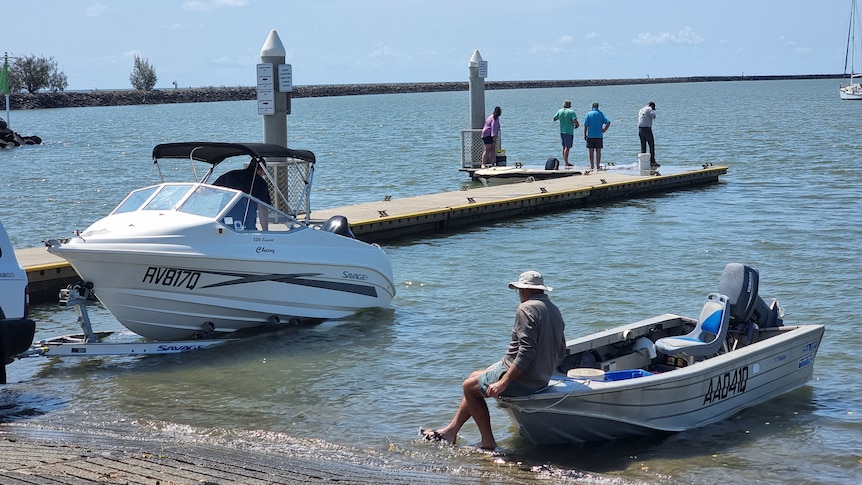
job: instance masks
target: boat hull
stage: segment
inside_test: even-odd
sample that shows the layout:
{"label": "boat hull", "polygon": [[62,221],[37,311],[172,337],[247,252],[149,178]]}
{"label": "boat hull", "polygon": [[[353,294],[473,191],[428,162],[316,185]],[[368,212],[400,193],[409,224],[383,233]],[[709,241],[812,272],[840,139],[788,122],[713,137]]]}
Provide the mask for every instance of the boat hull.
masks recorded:
{"label": "boat hull", "polygon": [[486,186],[494,185],[537,180],[544,180],[553,179],[578,175],[582,175],[582,172],[573,169],[549,170],[518,167],[508,167],[502,166],[476,170],[473,176]]}
{"label": "boat hull", "polygon": [[[812,376],[814,359],[824,332],[822,324],[757,330],[775,333],[755,343],[679,369],[617,381],[583,379],[560,376],[554,378],[548,388],[539,393],[528,396],[502,399],[499,403],[518,424],[522,433],[535,444],[542,445],[616,439],[660,432],[675,432],[698,427],[722,420],[746,408],[751,407],[804,385]],[[645,329],[639,323],[613,330],[620,334],[627,329]],[[657,325],[655,319],[645,325]]]}
{"label": "boat hull", "polygon": [[[84,280],[92,284],[97,297],[120,323],[135,333],[155,340],[172,340],[240,330],[294,320],[343,318],[361,309],[375,307],[388,308],[395,292],[389,260],[379,247],[325,231],[304,228],[283,232],[234,232],[212,221],[195,226],[184,221],[173,228],[167,226],[161,233],[143,233],[132,228],[101,234],[99,230],[72,239],[67,243],[50,247],[49,251],[66,259]],[[119,220],[104,222],[103,227],[123,227]]]}
{"label": "boat hull", "polygon": [[854,83],[850,84],[841,86],[839,93],[840,99],[845,100],[862,100],[862,84]]}

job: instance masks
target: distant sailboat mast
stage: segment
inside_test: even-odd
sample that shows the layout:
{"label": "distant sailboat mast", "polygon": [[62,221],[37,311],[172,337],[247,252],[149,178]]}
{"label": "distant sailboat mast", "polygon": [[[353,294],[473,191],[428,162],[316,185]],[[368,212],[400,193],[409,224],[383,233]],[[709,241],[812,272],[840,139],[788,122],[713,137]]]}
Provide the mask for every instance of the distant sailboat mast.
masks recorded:
{"label": "distant sailboat mast", "polygon": [[844,75],[847,75],[848,60],[849,60],[850,72],[850,77],[852,78],[855,71],[855,65],[854,61],[855,53],[855,24],[856,0],[852,0],[851,5],[851,9],[849,19],[847,49],[845,55]]}
{"label": "distant sailboat mast", "polygon": [[[852,0],[851,7],[846,49],[845,58],[844,72],[839,92],[841,99],[850,100],[862,100],[862,84],[859,83],[862,81],[862,74],[857,74],[855,70],[855,53],[857,49],[855,38],[857,11],[857,4],[856,0]],[[848,74],[848,64],[849,66],[849,77]]]}

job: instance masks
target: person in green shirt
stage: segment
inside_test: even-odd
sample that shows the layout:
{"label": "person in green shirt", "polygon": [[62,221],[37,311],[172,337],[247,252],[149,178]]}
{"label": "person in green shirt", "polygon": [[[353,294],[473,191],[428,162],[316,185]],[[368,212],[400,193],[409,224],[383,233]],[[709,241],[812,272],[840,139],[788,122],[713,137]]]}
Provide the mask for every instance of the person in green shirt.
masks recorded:
{"label": "person in green shirt", "polygon": [[570,150],[573,145],[574,135],[574,130],[580,127],[576,113],[573,109],[571,109],[571,100],[565,100],[561,109],[557,111],[554,117],[554,121],[559,121],[560,127],[560,133],[562,145],[562,153],[565,167],[570,167],[574,166],[569,161],[569,156]]}

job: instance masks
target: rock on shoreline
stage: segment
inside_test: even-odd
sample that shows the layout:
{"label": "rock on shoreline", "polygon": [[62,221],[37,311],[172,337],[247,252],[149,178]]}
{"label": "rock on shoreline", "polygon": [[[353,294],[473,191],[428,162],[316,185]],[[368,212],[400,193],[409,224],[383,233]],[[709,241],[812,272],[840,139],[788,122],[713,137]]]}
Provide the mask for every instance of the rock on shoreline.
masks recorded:
{"label": "rock on shoreline", "polygon": [[0,149],[14,148],[24,145],[34,145],[41,144],[42,141],[40,137],[34,135],[28,136],[23,136],[9,128],[7,122],[0,116]]}
{"label": "rock on shoreline", "polygon": [[[34,93],[15,93],[10,96],[11,110],[34,109],[155,104],[188,103],[251,100],[256,99],[256,87],[206,87],[202,88],[188,88],[147,91],[131,90],[78,91]],[[840,75],[798,75],[792,76],[712,76],[632,79],[574,80],[541,81],[486,81],[485,86],[487,90],[616,85],[649,84],[693,82],[745,81],[790,79],[811,79],[840,78]],[[453,91],[468,91],[468,82],[458,82],[360,84],[295,86],[293,98],[314,97]]]}

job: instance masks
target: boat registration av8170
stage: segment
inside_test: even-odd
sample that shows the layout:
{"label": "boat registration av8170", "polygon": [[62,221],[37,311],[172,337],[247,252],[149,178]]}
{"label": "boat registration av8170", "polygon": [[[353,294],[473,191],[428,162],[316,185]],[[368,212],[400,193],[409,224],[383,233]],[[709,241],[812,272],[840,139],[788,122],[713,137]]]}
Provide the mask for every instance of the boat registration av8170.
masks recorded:
{"label": "boat registration av8170", "polygon": [[194,289],[200,279],[201,275],[200,271],[192,271],[184,269],[174,268],[162,268],[150,266],[146,270],[142,282],[157,285],[180,287],[184,287],[188,289]]}

